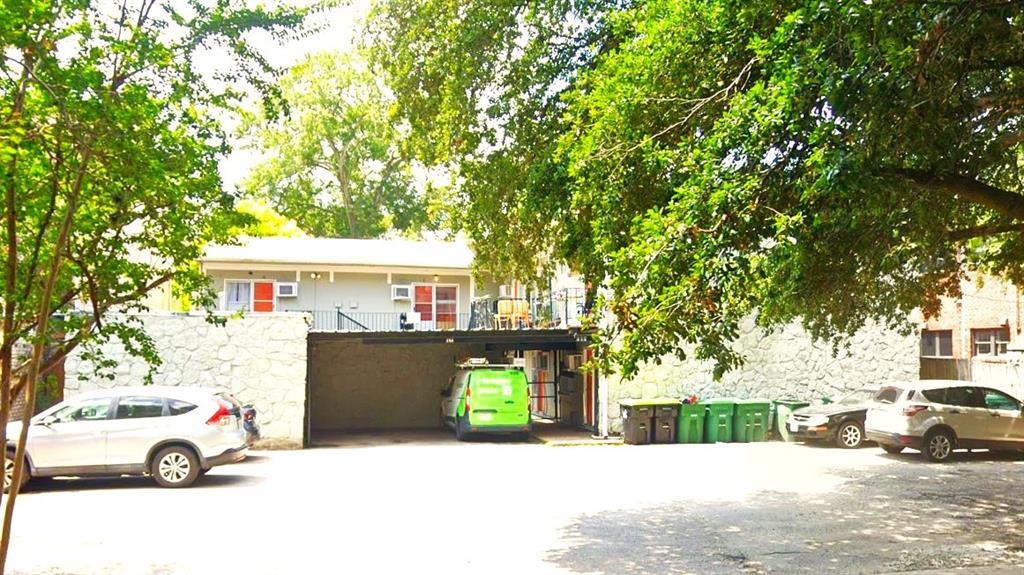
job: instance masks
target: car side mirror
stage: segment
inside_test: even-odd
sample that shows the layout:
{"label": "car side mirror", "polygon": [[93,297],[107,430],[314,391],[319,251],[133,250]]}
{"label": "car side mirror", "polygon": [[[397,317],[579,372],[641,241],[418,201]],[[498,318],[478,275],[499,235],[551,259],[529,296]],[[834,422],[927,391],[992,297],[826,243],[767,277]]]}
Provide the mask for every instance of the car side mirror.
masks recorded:
{"label": "car side mirror", "polygon": [[50,415],[39,420],[36,424],[48,427],[57,421],[57,417]]}

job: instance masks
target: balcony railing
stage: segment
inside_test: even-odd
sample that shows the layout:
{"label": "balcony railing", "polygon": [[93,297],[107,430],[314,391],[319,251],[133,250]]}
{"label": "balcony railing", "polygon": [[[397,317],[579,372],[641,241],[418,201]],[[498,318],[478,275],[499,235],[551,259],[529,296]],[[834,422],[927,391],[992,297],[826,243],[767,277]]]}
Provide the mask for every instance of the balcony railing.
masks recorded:
{"label": "balcony railing", "polygon": [[350,311],[343,308],[309,311],[313,319],[312,329],[317,331],[369,332],[479,330],[540,329],[579,327],[587,312],[584,307],[582,289],[578,293],[563,289],[552,296],[532,299],[521,299],[481,297],[472,302],[470,313],[448,314],[433,314],[427,317],[411,312],[362,312]]}
{"label": "balcony railing", "polygon": [[427,320],[422,319],[416,320],[414,314],[403,312],[352,312],[340,310],[311,311],[313,319],[313,329],[317,331],[376,332],[409,331],[445,331],[470,329],[471,314],[442,314]]}

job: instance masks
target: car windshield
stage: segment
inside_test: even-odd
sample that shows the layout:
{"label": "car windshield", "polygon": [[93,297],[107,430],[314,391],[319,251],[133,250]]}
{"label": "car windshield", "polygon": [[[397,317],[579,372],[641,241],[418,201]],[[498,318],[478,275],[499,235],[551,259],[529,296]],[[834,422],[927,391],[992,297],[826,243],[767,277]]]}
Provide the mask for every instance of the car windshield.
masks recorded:
{"label": "car windshield", "polygon": [[841,405],[855,405],[864,403],[872,399],[878,391],[877,389],[865,388],[867,389],[859,389],[840,399],[837,403]]}

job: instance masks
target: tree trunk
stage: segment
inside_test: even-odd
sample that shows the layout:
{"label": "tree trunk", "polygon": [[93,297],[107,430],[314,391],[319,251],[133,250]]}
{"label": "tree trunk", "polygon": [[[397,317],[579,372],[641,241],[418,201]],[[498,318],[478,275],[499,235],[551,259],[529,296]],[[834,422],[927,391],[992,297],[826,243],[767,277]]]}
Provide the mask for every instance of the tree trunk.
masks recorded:
{"label": "tree trunk", "polygon": [[343,204],[346,214],[350,236],[356,238],[360,237],[360,233],[354,208],[354,203],[351,190],[351,180],[347,163],[347,154],[343,148],[337,148],[332,145],[335,157],[335,176],[338,182]]}

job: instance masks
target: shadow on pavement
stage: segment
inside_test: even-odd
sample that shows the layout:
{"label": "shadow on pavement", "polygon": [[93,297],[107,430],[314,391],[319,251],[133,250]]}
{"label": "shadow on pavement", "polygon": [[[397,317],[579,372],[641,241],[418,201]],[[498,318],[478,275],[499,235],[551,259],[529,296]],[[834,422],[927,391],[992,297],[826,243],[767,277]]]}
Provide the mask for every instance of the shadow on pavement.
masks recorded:
{"label": "shadow on pavement", "polygon": [[[68,478],[36,478],[31,480],[21,492],[26,495],[53,492],[68,492],[102,490],[165,489],[158,486],[152,478],[136,476],[123,476],[121,477]],[[257,476],[239,475],[216,473],[199,477],[187,490],[197,489],[242,486],[258,484],[264,482],[265,478]]]}
{"label": "shadow on pavement", "polygon": [[879,474],[858,470],[841,491],[823,494],[763,492],[745,501],[685,500],[645,509],[621,509],[577,516],[562,532],[565,548],[549,551],[547,560],[568,571],[624,574],[671,573],[874,573],[935,569],[942,570],[1019,565],[1024,558],[1024,502],[1019,493],[1024,484],[1014,455],[979,452],[962,455],[958,463],[926,464],[917,453],[884,456],[922,464],[885,467]]}
{"label": "shadow on pavement", "polygon": [[[362,448],[395,445],[458,445],[465,442],[457,441],[452,430],[445,429],[413,430],[348,431],[313,430],[311,443],[314,448]],[[530,442],[511,435],[495,434],[470,434],[468,443],[515,443],[526,444]]]}

